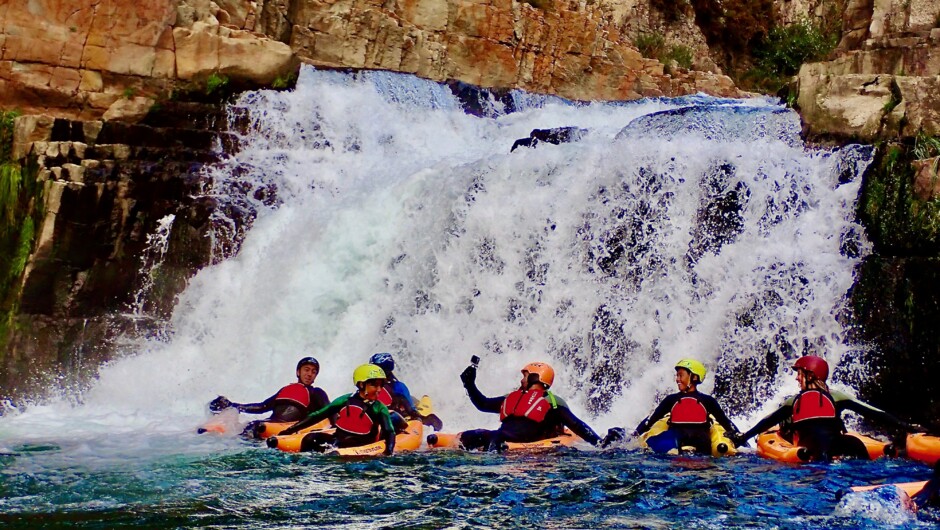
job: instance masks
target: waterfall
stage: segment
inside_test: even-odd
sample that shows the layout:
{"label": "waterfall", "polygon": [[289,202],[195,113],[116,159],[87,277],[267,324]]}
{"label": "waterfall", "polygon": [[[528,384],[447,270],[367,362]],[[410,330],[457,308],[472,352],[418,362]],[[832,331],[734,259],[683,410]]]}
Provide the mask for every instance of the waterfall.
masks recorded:
{"label": "waterfall", "polygon": [[[488,97],[478,115],[467,114],[449,87],[406,75],[378,72],[350,74],[303,68],[295,90],[247,92],[231,106],[242,149],[210,170],[217,199],[221,260],[194,276],[173,313],[168,339],[141,341],[135,354],[106,365],[79,408],[95,415],[116,414],[126,424],[150,424],[164,417],[196,421],[208,400],[221,393],[237,401],[260,401],[294,378],[294,365],[301,356],[314,355],[322,362],[318,383],[333,397],[352,390],[351,371],[378,350],[395,354],[398,374],[417,395],[430,394],[448,430],[496,424],[496,418],[475,412],[457,377],[474,353],[482,358],[478,384],[486,395],[504,394],[518,384],[520,367],[535,360],[552,363],[557,373],[554,390],[598,430],[615,425],[634,426],[666,393],[675,391],[673,365],[683,357],[700,358],[710,369],[702,390],[715,393],[738,418],[761,411],[761,405],[795,388],[788,363],[806,351],[822,355],[835,365],[847,364],[860,350],[846,335],[851,318],[846,300],[857,265],[871,249],[853,215],[862,173],[872,157],[869,147],[817,148],[802,143],[798,114],[769,99],[730,100],[699,96],[620,103],[579,103],[515,92],[504,98]],[[572,126],[587,131],[574,142],[509,149],[533,130]]]}

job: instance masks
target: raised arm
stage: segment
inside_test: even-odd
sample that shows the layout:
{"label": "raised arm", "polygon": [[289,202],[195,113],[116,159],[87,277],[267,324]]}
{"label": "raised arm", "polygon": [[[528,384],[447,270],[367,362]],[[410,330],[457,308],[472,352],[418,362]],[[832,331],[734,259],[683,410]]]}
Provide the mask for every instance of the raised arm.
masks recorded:
{"label": "raised arm", "polygon": [[470,366],[461,373],[460,377],[471,401],[477,409],[483,412],[499,413],[505,397],[492,398],[484,396],[475,385],[476,367]]}

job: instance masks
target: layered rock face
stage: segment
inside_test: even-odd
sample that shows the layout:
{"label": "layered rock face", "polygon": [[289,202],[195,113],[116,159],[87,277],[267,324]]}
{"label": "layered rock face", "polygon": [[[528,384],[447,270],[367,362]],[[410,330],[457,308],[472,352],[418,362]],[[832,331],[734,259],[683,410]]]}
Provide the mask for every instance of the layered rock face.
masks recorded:
{"label": "layered rock face", "polygon": [[[3,322],[4,329],[11,329],[8,346],[0,357],[0,380],[6,400],[57,392],[67,385],[79,385],[115,352],[112,339],[123,334],[157,333],[172,307],[173,300],[194,271],[210,262],[211,250],[208,235],[213,204],[202,196],[207,183],[202,167],[219,159],[215,145],[229,140],[217,130],[224,121],[219,104],[172,102],[134,125],[116,121],[76,121],[46,116],[17,117],[14,150],[30,162],[24,169],[40,185],[29,203],[40,203],[42,221],[36,233],[11,322]],[[167,237],[165,254],[156,262],[145,253],[159,236]],[[159,227],[173,223],[171,232],[159,234]]]}
{"label": "layered rock face", "polygon": [[710,72],[676,70],[670,75],[664,74],[664,65],[657,60],[643,58],[624,32],[627,13],[636,11],[638,2],[598,3],[574,0],[546,0],[523,2],[512,0],[316,0],[263,3],[260,30],[286,41],[303,61],[322,66],[387,69],[416,74],[432,80],[455,79],[484,87],[514,87],[581,100],[608,100],[705,92],[718,95],[740,95],[728,77]]}
{"label": "layered rock face", "polygon": [[210,2],[194,2],[204,6],[198,22],[185,16],[196,11],[184,0],[140,0],[132,2],[117,0],[9,0],[0,5],[0,101],[6,109],[16,108],[26,114],[44,113],[76,119],[99,119],[110,110],[109,120],[126,115],[126,99],[141,98],[131,113],[138,120],[141,116],[140,108],[169,97],[174,89],[190,82],[203,81],[211,75],[228,75],[259,84],[269,84],[279,76],[287,76],[296,66],[292,52],[285,44],[233,26],[222,26],[210,12]]}
{"label": "layered rock face", "polygon": [[[709,71],[673,69],[668,75],[659,60],[643,58],[624,32],[634,18],[650,11],[647,3],[624,0],[596,3],[574,0],[395,0],[326,0],[143,0],[138,2],[67,0],[10,0],[0,7],[0,100],[29,114],[42,112],[79,119],[98,119],[108,110],[120,117],[128,95],[145,99],[139,105],[165,98],[177,87],[218,74],[263,85],[288,75],[300,60],[323,67],[375,68],[409,72],[434,80],[454,79],[485,87],[515,87],[577,99],[623,99],[702,92],[727,96],[741,95],[729,77]],[[712,62],[698,63],[717,71]]]}

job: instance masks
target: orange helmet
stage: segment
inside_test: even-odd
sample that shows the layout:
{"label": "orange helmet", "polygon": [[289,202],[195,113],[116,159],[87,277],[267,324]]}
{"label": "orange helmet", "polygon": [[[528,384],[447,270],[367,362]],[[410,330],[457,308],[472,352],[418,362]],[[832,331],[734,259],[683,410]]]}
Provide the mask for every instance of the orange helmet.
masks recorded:
{"label": "orange helmet", "polygon": [[527,364],[520,372],[531,374],[537,374],[538,382],[542,383],[547,389],[551,386],[554,380],[554,370],[549,364],[537,362]]}

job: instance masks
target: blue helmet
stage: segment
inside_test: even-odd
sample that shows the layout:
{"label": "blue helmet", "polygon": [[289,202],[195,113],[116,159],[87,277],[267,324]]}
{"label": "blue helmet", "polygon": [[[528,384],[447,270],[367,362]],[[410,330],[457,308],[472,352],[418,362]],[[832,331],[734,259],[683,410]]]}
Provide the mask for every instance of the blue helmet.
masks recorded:
{"label": "blue helmet", "polygon": [[382,368],[386,372],[393,371],[395,366],[393,358],[390,353],[383,352],[381,353],[377,353],[371,356],[370,360],[370,364],[374,364]]}
{"label": "blue helmet", "polygon": [[313,356],[309,356],[303,358],[297,363],[296,370],[300,370],[301,367],[305,365],[312,365],[316,366],[319,372],[320,367],[319,362]]}

